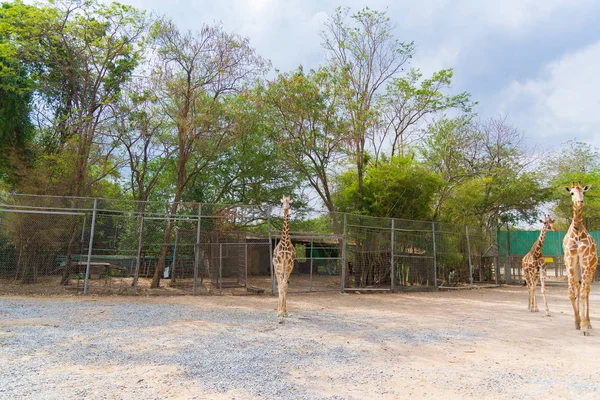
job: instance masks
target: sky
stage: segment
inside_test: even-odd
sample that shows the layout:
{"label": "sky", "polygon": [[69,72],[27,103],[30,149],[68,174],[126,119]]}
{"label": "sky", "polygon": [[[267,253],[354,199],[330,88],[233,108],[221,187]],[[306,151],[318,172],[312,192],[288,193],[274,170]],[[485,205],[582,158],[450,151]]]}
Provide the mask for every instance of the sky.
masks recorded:
{"label": "sky", "polygon": [[501,1],[457,0],[382,1],[377,0],[224,0],[120,0],[125,3],[169,17],[182,29],[198,30],[205,24],[221,22],[227,31],[233,31],[249,38],[252,45],[280,71],[292,71],[300,65],[307,69],[316,67],[325,60],[320,34],[325,22],[338,6],[348,7],[355,13],[366,6],[381,11],[385,9],[395,26],[394,34],[400,41],[416,43],[416,55],[410,66],[421,69],[426,76],[442,68],[454,68],[453,92],[468,91],[479,104],[476,110],[482,118],[504,116],[525,135],[525,145],[540,150],[556,150],[566,141],[576,139],[600,147],[600,10],[600,2],[593,0],[505,0]]}

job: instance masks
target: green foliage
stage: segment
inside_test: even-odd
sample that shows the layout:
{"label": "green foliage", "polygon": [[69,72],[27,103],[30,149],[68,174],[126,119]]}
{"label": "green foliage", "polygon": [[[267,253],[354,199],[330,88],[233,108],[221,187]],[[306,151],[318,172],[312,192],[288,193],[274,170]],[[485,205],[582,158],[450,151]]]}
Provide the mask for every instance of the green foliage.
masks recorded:
{"label": "green foliage", "polygon": [[[559,189],[573,179],[594,185],[587,198],[586,217],[600,221],[595,189],[600,191],[598,150],[574,141],[546,163],[543,175],[535,171],[521,144],[522,135],[503,120],[476,121],[471,113],[474,104],[467,92],[451,94],[453,71],[445,68],[426,78],[417,68],[406,68],[415,52],[414,43],[398,41],[387,13],[366,8],[351,15],[349,8],[338,8],[324,26],[322,36],[328,61],[314,70],[282,72],[269,82],[260,81],[270,66],[251,46],[247,38],[225,31],[221,25],[204,25],[198,33],[182,31],[164,17],[150,22],[144,13],[129,6],[97,0],[72,0],[28,5],[20,1],[1,4],[0,17],[0,178],[22,192],[83,195],[98,194],[137,199],[171,200],[279,205],[281,194],[294,194],[296,208],[306,205],[306,187],[316,193],[328,211],[348,211],[374,216],[445,221],[492,227],[531,220],[544,202],[557,201],[556,214],[570,215],[569,199]],[[339,219],[316,218],[297,228],[340,231]],[[455,118],[439,118],[448,110],[461,114]],[[144,76],[132,80],[134,70]]]}
{"label": "green foliage", "polygon": [[552,199],[555,203],[553,211],[557,218],[557,228],[566,229],[570,223],[573,213],[573,204],[570,196],[563,188],[569,186],[572,181],[576,182],[581,181],[583,185],[589,185],[593,186],[585,195],[585,207],[583,212],[584,222],[588,230],[600,230],[600,152],[598,148],[584,142],[570,141],[563,145],[559,151],[548,156],[544,162],[543,169],[546,173],[552,192]]}
{"label": "green foliage", "polygon": [[429,116],[433,116],[449,109],[456,109],[461,112],[469,114],[476,103],[471,102],[470,95],[466,92],[455,95],[447,95],[443,93],[451,87],[453,73],[452,69],[446,69],[436,72],[429,78],[423,79],[423,74],[417,69],[411,69],[405,76],[393,78],[387,86],[386,91],[379,99],[379,107],[383,116],[385,129],[382,140],[387,139],[387,136],[391,136],[391,154],[403,154],[412,144],[420,139],[419,131],[420,123]]}
{"label": "green foliage", "polygon": [[[434,195],[441,183],[439,176],[429,171],[415,159],[414,154],[403,157],[394,157],[388,161],[384,159],[379,164],[368,166],[365,176],[364,185],[364,214],[375,216],[422,220],[430,219],[432,215],[432,200]],[[358,190],[355,171],[348,171],[339,178],[338,190],[336,194],[336,205],[339,211],[350,212],[358,212]]]}
{"label": "green foliage", "polygon": [[339,88],[334,82],[334,77],[328,69],[324,68],[305,74],[302,69],[290,74],[281,74],[273,81],[268,84],[262,95],[262,110],[266,115],[272,140],[277,143],[278,153],[290,169],[304,177],[318,194],[325,205],[330,211],[334,210],[331,195],[331,170],[340,156],[344,139],[346,125],[339,114]]}
{"label": "green foliage", "polygon": [[[261,204],[263,203],[279,204],[282,195],[294,193],[301,182],[299,174],[288,166],[280,148],[274,140],[271,128],[260,107],[256,106],[261,97],[260,89],[232,95],[226,97],[226,117],[234,122],[236,139],[215,158],[203,172],[194,176],[182,198],[203,202],[220,203]],[[300,198],[295,198],[295,205],[301,206]]]}
{"label": "green foliage", "polygon": [[450,120],[442,120],[430,127],[429,134],[424,142],[421,153],[427,166],[440,175],[443,182],[436,196],[435,217],[444,221],[496,228],[506,224],[513,224],[519,221],[532,221],[537,215],[539,207],[550,199],[550,192],[544,183],[543,174],[532,169],[525,152],[520,146],[522,135],[502,119],[495,119],[484,121],[474,121],[468,116]]}

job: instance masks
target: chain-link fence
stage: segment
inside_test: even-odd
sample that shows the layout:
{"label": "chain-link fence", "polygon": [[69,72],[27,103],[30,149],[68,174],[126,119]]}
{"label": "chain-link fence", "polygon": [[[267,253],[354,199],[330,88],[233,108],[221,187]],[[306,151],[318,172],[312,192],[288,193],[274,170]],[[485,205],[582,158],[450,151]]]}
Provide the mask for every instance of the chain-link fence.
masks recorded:
{"label": "chain-link fence", "polygon": [[[186,203],[170,204],[121,200],[19,195],[11,195],[0,199],[0,285],[3,291],[23,291],[45,293],[67,292],[136,294],[154,289],[171,294],[234,293],[276,293],[272,262],[273,249],[280,238],[283,222],[283,211],[276,207]],[[289,284],[289,292],[357,290],[401,290],[497,284],[501,279],[495,235],[478,228],[437,223],[292,209],[289,221],[289,230],[297,255]]]}

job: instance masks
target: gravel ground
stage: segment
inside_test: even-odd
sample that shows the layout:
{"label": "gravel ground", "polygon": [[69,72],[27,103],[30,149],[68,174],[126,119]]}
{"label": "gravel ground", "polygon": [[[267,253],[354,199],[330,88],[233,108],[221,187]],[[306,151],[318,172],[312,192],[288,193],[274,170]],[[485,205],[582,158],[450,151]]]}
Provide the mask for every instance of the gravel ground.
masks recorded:
{"label": "gravel ground", "polygon": [[[0,399],[26,398],[45,399],[187,398],[208,399],[299,399],[492,398],[600,398],[600,342],[598,334],[586,337],[574,329],[565,287],[550,287],[549,302],[553,317],[528,313],[526,288],[509,287],[497,289],[427,293],[362,295],[314,294],[288,296],[290,315],[282,326],[276,323],[276,298],[268,296],[244,297],[182,297],[178,298],[72,297],[35,298],[0,296]],[[600,287],[595,286],[591,299],[592,321],[598,312]]]}

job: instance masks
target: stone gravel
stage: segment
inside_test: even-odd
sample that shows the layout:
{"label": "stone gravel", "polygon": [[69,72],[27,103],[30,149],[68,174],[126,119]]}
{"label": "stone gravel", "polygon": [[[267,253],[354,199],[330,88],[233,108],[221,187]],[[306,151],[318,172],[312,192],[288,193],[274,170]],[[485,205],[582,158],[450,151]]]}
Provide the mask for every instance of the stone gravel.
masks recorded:
{"label": "stone gravel", "polygon": [[[3,361],[0,367],[0,398],[46,398],[95,397],[94,393],[85,387],[102,388],[105,393],[114,389],[111,376],[94,376],[89,384],[80,380],[75,383],[72,368],[60,373],[55,371],[68,366],[92,367],[100,365],[116,365],[128,367],[172,365],[182,368],[183,374],[172,381],[173,386],[181,379],[194,379],[209,393],[224,393],[233,388],[256,397],[277,399],[288,398],[311,399],[324,398],[311,393],[310,387],[301,387],[288,378],[289,369],[303,370],[313,368],[318,365],[327,368],[335,368],[340,365],[357,362],[366,352],[335,345],[329,346],[315,341],[312,336],[321,332],[333,332],[351,328],[334,319],[328,326],[327,316],[320,314],[288,319],[284,325],[276,325],[274,312],[233,309],[200,310],[191,306],[151,304],[110,304],[99,301],[86,303],[19,299],[0,302],[0,317],[3,321],[40,319],[40,325],[23,324],[4,328],[0,340]],[[196,333],[191,324],[189,329],[172,333],[169,328],[170,323],[188,321],[224,325],[225,331]],[[143,343],[139,350],[128,348],[135,343]],[[341,398],[334,395],[330,399]],[[53,373],[47,374],[49,368]]]}
{"label": "stone gravel", "polygon": [[321,399],[396,398],[410,395],[392,386],[405,379],[408,384],[433,383],[432,391],[423,389],[419,394],[434,397],[446,391],[460,393],[461,398],[479,398],[494,393],[501,398],[536,398],[538,387],[591,394],[600,394],[600,383],[594,374],[574,376],[556,375],[557,366],[545,365],[509,370],[491,360],[474,364],[421,362],[419,350],[424,349],[438,353],[468,354],[481,349],[496,338],[464,321],[442,328],[416,326],[363,310],[352,312],[295,310],[283,325],[277,324],[275,310],[227,307],[213,307],[104,300],[57,300],[28,298],[0,298],[0,399],[29,398],[40,399],[199,398]]}

